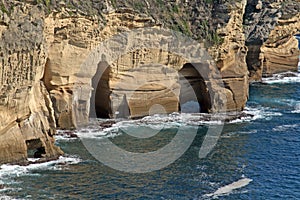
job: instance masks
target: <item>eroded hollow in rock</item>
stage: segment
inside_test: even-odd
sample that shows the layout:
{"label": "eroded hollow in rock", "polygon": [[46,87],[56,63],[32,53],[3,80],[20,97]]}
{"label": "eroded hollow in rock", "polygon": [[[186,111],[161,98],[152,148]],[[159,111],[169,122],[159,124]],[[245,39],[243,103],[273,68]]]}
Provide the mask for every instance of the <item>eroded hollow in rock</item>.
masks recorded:
{"label": "eroded hollow in rock", "polygon": [[200,112],[201,113],[208,113],[211,108],[210,97],[209,92],[204,79],[200,74],[195,68],[194,65],[196,64],[186,63],[179,72],[180,78],[179,82],[181,87],[179,99],[180,99],[179,111],[183,112],[196,113]]}
{"label": "eroded hollow in rock", "polygon": [[158,114],[166,114],[174,112],[197,113],[208,113],[211,108],[210,97],[204,78],[200,74],[199,69],[203,70],[206,66],[199,64],[186,63],[179,71],[161,64],[147,64],[134,68],[116,73],[111,68],[106,66],[101,72],[101,64],[99,64],[97,73],[95,77],[100,77],[92,80],[95,93],[92,97],[94,102],[94,107],[97,118],[138,118],[149,115]]}
{"label": "eroded hollow in rock", "polygon": [[45,153],[46,155],[45,148],[42,143],[42,141],[38,138],[39,139],[26,140],[27,152],[27,157],[30,158],[42,158]]}
{"label": "eroded hollow in rock", "polygon": [[109,79],[111,69],[110,67],[106,67],[106,68],[102,74],[100,79],[97,85],[95,93],[95,109],[97,118],[109,118],[111,114],[110,103],[110,96]]}

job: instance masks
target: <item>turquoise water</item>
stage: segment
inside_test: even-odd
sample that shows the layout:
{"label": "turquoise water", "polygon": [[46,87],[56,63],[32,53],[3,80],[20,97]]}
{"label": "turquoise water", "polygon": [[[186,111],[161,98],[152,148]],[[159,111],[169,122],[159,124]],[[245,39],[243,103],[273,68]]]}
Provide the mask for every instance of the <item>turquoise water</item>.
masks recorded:
{"label": "turquoise water", "polygon": [[[299,78],[278,81],[266,80],[266,84],[253,84],[250,88],[250,98],[245,112],[252,113],[254,117],[235,121],[225,124],[222,134],[213,150],[204,159],[199,159],[198,154],[207,130],[207,124],[191,125],[164,122],[164,126],[157,135],[152,137],[135,139],[121,132],[118,128],[111,130],[110,140],[115,144],[129,151],[136,152],[145,152],[157,150],[170,142],[176,134],[179,126],[187,131],[196,130],[197,134],[192,144],[183,156],[167,167],[160,170],[142,174],[128,173],[115,170],[102,164],[91,156],[79,139],[58,138],[57,143],[67,154],[57,161],[41,164],[31,165],[26,167],[3,165],[0,171],[0,182],[4,187],[0,192],[0,199],[300,199],[300,83]],[[156,121],[155,125],[147,123],[147,129],[157,130],[162,119],[153,118],[152,122]],[[141,125],[133,122],[127,126],[127,130],[138,131]],[[243,179],[251,180],[245,184],[232,188],[232,183]],[[99,139],[104,132],[84,130]],[[214,193],[219,189],[230,184],[230,189],[220,194]]]}

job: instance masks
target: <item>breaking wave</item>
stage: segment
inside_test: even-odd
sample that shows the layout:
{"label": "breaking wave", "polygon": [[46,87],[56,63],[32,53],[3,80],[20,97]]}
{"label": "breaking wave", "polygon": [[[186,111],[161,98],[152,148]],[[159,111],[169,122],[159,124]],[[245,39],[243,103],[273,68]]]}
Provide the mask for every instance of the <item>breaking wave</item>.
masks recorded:
{"label": "breaking wave", "polygon": [[210,114],[196,113],[174,113],[166,115],[167,114],[158,114],[134,120],[120,119],[115,120],[111,119],[93,119],[88,126],[74,131],[69,131],[59,130],[55,137],[58,142],[63,140],[66,141],[71,141],[75,139],[82,138],[91,138],[100,139],[106,137],[112,138],[117,136],[125,132],[129,127],[132,131],[136,127],[144,130],[141,132],[150,132],[148,131],[156,132],[160,130],[167,129],[183,127],[197,128],[200,126],[221,125],[225,123],[229,123],[231,124],[249,122],[260,119],[271,120],[275,116],[282,116],[282,113],[279,112],[270,108],[259,106],[253,107],[249,106],[251,107],[246,107],[244,111],[239,113]]}
{"label": "breaking wave", "polygon": [[286,72],[284,73],[274,74],[272,77],[264,78],[262,80],[263,83],[270,84],[293,83],[300,83],[300,73],[296,72]]}
{"label": "breaking wave", "polygon": [[204,197],[210,197],[217,198],[219,196],[228,195],[232,193],[235,190],[245,187],[250,184],[253,180],[248,178],[243,178],[239,180],[230,184],[224,186],[217,189],[215,192],[204,195]]}
{"label": "breaking wave", "polygon": [[298,129],[300,125],[298,124],[293,124],[291,125],[282,125],[274,127],[272,130],[276,132],[283,132],[291,130],[296,130]]}
{"label": "breaking wave", "polygon": [[[2,193],[19,190],[22,188],[16,188],[15,185],[19,185],[21,183],[14,180],[18,177],[25,176],[40,176],[40,174],[35,170],[63,170],[69,165],[77,164],[81,162],[81,159],[76,157],[72,157],[60,156],[59,159],[42,163],[38,163],[26,165],[27,166],[13,165],[5,164],[0,166],[0,194],[0,199],[15,199],[3,194],[1,194]],[[36,161],[36,159],[29,159],[29,161],[33,161],[32,162]]]}
{"label": "breaking wave", "polygon": [[294,107],[294,111],[293,109],[292,113],[300,113],[300,102],[297,102]]}

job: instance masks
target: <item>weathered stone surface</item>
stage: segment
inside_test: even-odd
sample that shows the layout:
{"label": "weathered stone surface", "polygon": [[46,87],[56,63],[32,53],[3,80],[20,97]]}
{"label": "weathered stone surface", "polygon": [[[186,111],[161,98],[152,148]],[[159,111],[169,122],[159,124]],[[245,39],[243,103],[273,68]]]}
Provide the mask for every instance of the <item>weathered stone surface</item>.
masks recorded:
{"label": "weathered stone surface", "polygon": [[[39,148],[43,148],[43,158],[48,159],[57,157],[63,153],[60,149],[54,146],[53,134],[55,133],[55,122],[51,99],[44,85],[40,80],[43,76],[46,59],[46,55],[43,43],[43,35],[41,33],[43,29],[43,25],[42,21],[43,13],[38,7],[25,4],[19,2],[14,8],[10,16],[2,15],[1,27],[0,60],[0,88],[1,86],[0,98],[0,163],[13,162],[26,162],[30,150],[35,151]],[[32,141],[36,141],[38,145],[30,145]]]}
{"label": "weathered stone surface", "polygon": [[247,61],[251,81],[260,81],[262,76],[269,76],[273,74],[288,71],[297,71],[298,59],[299,52],[297,49],[297,44],[296,39],[293,38],[293,34],[299,32],[299,18],[300,2],[298,1],[277,1],[262,1],[259,9],[255,8],[258,4],[258,0],[250,0],[247,5],[244,23],[246,39],[246,44],[248,48]]}
{"label": "weathered stone surface", "polygon": [[283,19],[278,21],[278,25],[271,32],[267,41],[262,45],[261,50],[260,58],[262,71],[263,76],[269,76],[273,74],[278,73],[290,71],[298,71],[298,67],[299,57],[300,52],[298,48],[298,41],[292,36],[300,31],[300,12],[299,14],[290,19],[286,20]]}
{"label": "weathered stone surface", "polygon": [[[138,45],[144,47],[127,53],[119,57],[108,59],[112,51],[117,55],[120,53],[109,48],[116,42],[113,39],[100,49],[108,49],[101,55],[107,59],[105,62],[100,60],[101,54],[94,54],[91,60],[96,60],[98,57],[98,61],[94,61],[94,65],[98,62],[98,70],[99,82],[98,86],[93,84],[93,88],[97,89],[95,96],[96,109],[100,115],[108,117],[117,117],[121,112],[119,108],[121,104],[127,107],[127,113],[132,117],[139,117],[147,115],[158,109],[157,104],[161,107],[159,112],[168,113],[180,111],[180,94],[182,91],[180,74],[187,76],[187,82],[195,78],[188,73],[183,73],[181,70],[190,62],[194,64],[192,66],[196,74],[196,82],[192,83],[197,85],[200,79],[205,86],[198,85],[200,90],[190,88],[194,93],[198,91],[201,94],[194,94],[195,98],[191,101],[208,102],[212,105],[207,106],[206,112],[216,112],[226,109],[220,107],[216,102],[226,100],[215,94],[220,92],[224,88],[217,82],[222,80],[220,76],[218,80],[217,69],[209,65],[209,58],[208,54],[204,52],[199,43],[194,41],[186,42],[177,38],[173,38],[172,33],[159,28],[157,29],[145,29],[145,31],[133,32],[126,36],[126,41],[120,49],[121,53],[125,49],[131,49]],[[211,90],[219,92],[214,92],[209,96],[206,92]],[[138,41],[131,36],[139,35]],[[174,49],[167,53],[166,49]],[[106,110],[102,114],[100,109]],[[203,94],[203,100],[199,97]],[[114,39],[120,41],[118,37]],[[164,48],[163,41],[166,45]],[[201,63],[193,63],[197,61]],[[104,71],[104,67],[108,68]],[[101,73],[105,75],[101,77]],[[167,45],[172,43],[172,46]]]}
{"label": "weathered stone surface", "polygon": [[[157,99],[148,105],[144,102],[139,102],[128,99],[129,97],[120,91],[128,90],[130,80],[145,80],[146,73],[142,71],[132,71],[135,67],[149,63],[157,63],[165,65],[178,71],[182,68],[185,63],[183,58],[169,53],[156,49],[147,49],[139,51],[133,51],[122,57],[115,62],[103,67],[110,67],[110,72],[103,77],[99,83],[92,83],[94,89],[96,93],[101,93],[101,97],[92,94],[91,101],[88,94],[91,86],[89,81],[94,74],[97,68],[100,74],[101,69],[95,65],[85,69],[85,74],[80,77],[76,77],[83,61],[91,50],[104,39],[108,38],[117,33],[130,30],[136,28],[153,26],[153,19],[148,17],[140,16],[130,10],[123,10],[120,12],[112,12],[105,15],[107,23],[103,30],[92,28],[98,26],[85,25],[96,23],[91,21],[82,23],[78,22],[76,28],[74,25],[74,20],[65,18],[63,19],[57,18],[49,20],[47,35],[53,35],[52,39],[55,43],[49,42],[49,76],[47,75],[46,85],[51,89],[50,93],[55,104],[57,122],[60,127],[76,126],[77,121],[73,117],[77,109],[73,106],[78,100],[74,95],[66,93],[67,88],[74,93],[75,85],[81,84],[87,89],[83,91],[86,95],[81,95],[80,100],[85,111],[96,109],[98,116],[107,116],[114,117],[119,107],[121,101],[122,103],[125,97],[131,113],[131,117],[143,116],[149,113],[149,109],[154,103],[166,105],[166,112],[178,111],[179,107],[179,93],[175,92],[173,97],[167,95],[168,91],[161,91],[159,80],[164,79],[161,74],[157,74],[151,82],[158,82],[144,88],[139,88],[137,83],[130,85],[139,90],[139,94],[133,95],[134,99],[146,94],[149,87],[154,91],[160,91],[161,94],[166,94],[165,99],[161,96],[159,100]],[[245,1],[235,6],[229,14],[229,25],[220,29],[220,32],[231,33],[225,37],[225,41],[222,47],[215,47],[211,52],[214,54],[221,72],[224,79],[230,79],[237,76],[246,79],[247,75],[247,69],[244,61],[246,50],[243,45],[244,39],[242,32],[242,19],[245,6]],[[242,109],[247,99],[248,89],[247,81],[244,81],[240,88],[245,95],[242,96],[240,101],[235,101],[232,88],[215,89],[216,92],[211,91],[212,95],[224,92],[228,98],[226,110],[234,111]],[[78,33],[83,32],[88,35],[93,35],[94,32],[98,32],[98,36],[94,35],[93,39],[85,40],[86,36],[81,39],[85,41],[86,46],[80,48],[74,47],[74,43],[68,41],[74,41],[72,33],[74,28]],[[214,107],[218,101],[210,97],[205,100],[201,100],[203,104],[211,104],[201,111],[209,112],[220,110],[220,108]],[[217,83],[215,84],[207,82],[207,87],[215,88],[220,87]],[[66,35],[53,34],[54,30],[58,30]],[[113,88],[120,85],[121,80],[124,84],[123,88]],[[189,47],[182,47],[187,53]],[[59,56],[65,54],[72,55],[63,57]],[[153,92],[152,96],[160,95]],[[158,35],[158,41],[163,40]],[[124,49],[131,49],[124,45]],[[117,41],[116,46],[122,41]],[[64,70],[59,66],[65,66]],[[77,57],[76,61],[71,58]],[[82,117],[90,115],[87,113]],[[133,43],[130,40],[126,43]],[[155,41],[148,42],[155,44]],[[152,97],[148,97],[149,102]],[[232,43],[233,39],[237,42]]]}
{"label": "weathered stone surface", "polygon": [[[57,126],[64,129],[75,128],[88,123],[89,117],[140,117],[149,114],[180,111],[181,105],[192,100],[200,104],[200,112],[208,112],[239,111],[243,109],[248,97],[248,68],[252,80],[258,80],[263,76],[288,70],[296,70],[299,52],[296,48],[296,40],[291,36],[299,30],[299,13],[300,3],[296,1],[261,1],[257,0],[221,1],[170,1],[163,3],[155,0],[139,1],[101,1],[95,0],[87,1],[77,0],[63,1],[53,0],[40,3],[36,1],[25,1],[9,0],[0,2],[0,24],[0,162],[24,162],[33,149],[38,157],[55,158],[63,153],[54,144],[53,135]],[[188,37],[184,39],[175,33],[163,32],[164,28],[183,32]]]}
{"label": "weathered stone surface", "polygon": [[217,29],[217,33],[222,36],[223,40],[224,40],[222,44],[217,46],[213,46],[210,51],[216,62],[221,74],[224,81],[224,85],[227,90],[225,93],[227,97],[227,111],[240,111],[243,109],[248,98],[248,72],[246,63],[247,47],[245,47],[245,37],[243,33],[243,17],[245,13],[246,1],[236,2],[235,7],[231,7],[231,11],[229,14],[229,20],[225,27]]}

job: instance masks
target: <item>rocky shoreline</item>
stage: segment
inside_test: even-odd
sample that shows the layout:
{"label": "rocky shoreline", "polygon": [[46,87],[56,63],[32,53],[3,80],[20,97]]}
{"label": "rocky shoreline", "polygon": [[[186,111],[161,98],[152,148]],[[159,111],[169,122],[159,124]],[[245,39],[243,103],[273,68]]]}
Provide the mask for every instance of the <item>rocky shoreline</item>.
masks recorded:
{"label": "rocky shoreline", "polygon": [[[185,119],[189,124],[198,123],[202,124],[198,126],[206,125],[210,122],[213,124],[231,123],[237,120],[250,120],[254,118],[254,115],[246,112],[232,112],[228,113],[219,113],[215,114],[197,113],[182,113],[183,115],[179,113],[174,113],[167,115],[161,115],[147,116],[142,118],[128,119],[100,119],[94,120],[88,125],[77,130],[59,130],[56,136],[58,136],[69,139],[80,139],[80,136],[78,136],[77,131],[82,132],[92,131],[98,132],[102,132],[108,130],[113,127],[117,127],[120,125],[122,128],[122,123],[129,124],[131,123],[134,124],[155,125],[163,123],[167,123],[178,122],[178,119],[182,119],[188,116],[188,119]],[[158,117],[161,121],[155,121],[154,119]],[[197,126],[196,124],[193,126]]]}
{"label": "rocky shoreline", "polygon": [[[240,113],[244,108],[248,98],[249,81],[261,81],[262,77],[282,72],[298,70],[299,53],[297,41],[292,35],[300,32],[300,1],[262,1],[258,0],[220,1],[181,1],[162,3],[154,0],[140,1],[88,1],[78,0],[64,1],[8,0],[0,2],[0,33],[1,37],[0,50],[0,163],[18,163],[27,162],[28,155],[33,151],[39,152],[45,160],[59,157],[63,152],[53,144],[56,129],[73,129],[87,124],[91,115],[91,110],[95,111],[94,116],[115,117],[120,113],[120,105],[126,105],[122,112],[129,117],[142,117],[149,114],[149,110],[154,113],[163,110],[156,107],[156,103],[163,107],[165,113],[180,112],[180,106],[193,98],[201,104],[199,112],[212,113]],[[194,38],[193,42],[177,43],[170,39],[169,33],[160,31],[165,29],[180,32],[189,38]],[[148,47],[153,47],[157,44],[172,43],[174,52],[161,48],[147,48],[135,49],[133,47],[147,41]],[[141,29],[145,31],[137,38],[133,35],[122,38],[126,33]],[[193,63],[183,55],[191,55],[201,58],[198,63]],[[236,116],[228,114],[227,119],[242,118],[243,114]],[[124,54],[114,59],[110,56],[119,51]],[[104,54],[98,49],[99,45],[106,49]],[[154,29],[160,34],[152,34]],[[206,50],[200,52],[198,48]],[[104,127],[111,124],[103,124]]]}

